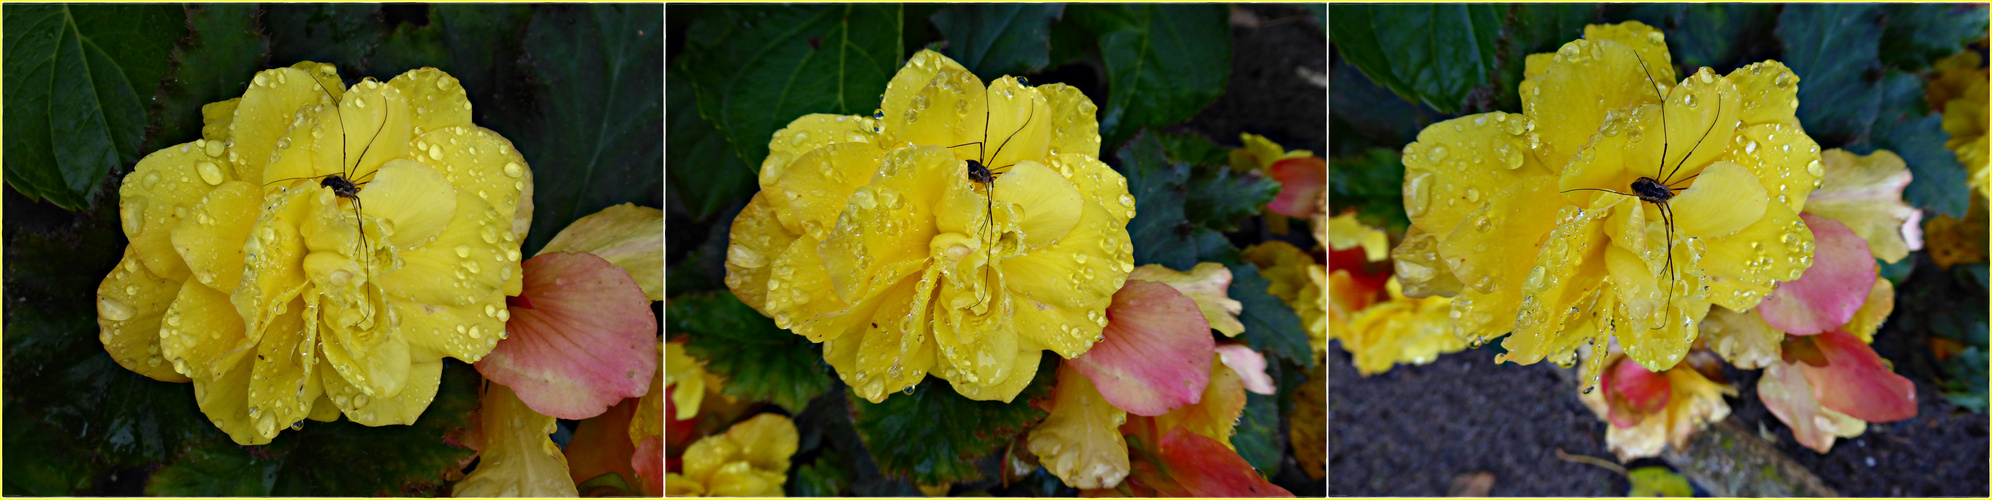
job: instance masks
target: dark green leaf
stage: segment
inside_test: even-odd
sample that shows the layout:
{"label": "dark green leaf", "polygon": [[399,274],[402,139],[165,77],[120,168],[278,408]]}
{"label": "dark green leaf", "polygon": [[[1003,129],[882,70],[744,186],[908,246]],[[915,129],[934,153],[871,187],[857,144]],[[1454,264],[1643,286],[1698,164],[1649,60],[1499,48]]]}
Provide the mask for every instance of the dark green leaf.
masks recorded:
{"label": "dark green leaf", "polygon": [[1315,360],[1306,332],[1301,328],[1300,320],[1290,306],[1266,291],[1272,284],[1251,264],[1227,265],[1234,277],[1226,293],[1229,297],[1242,303],[1243,310],[1239,318],[1247,329],[1239,336],[1255,350],[1271,355],[1278,355],[1306,368],[1313,368]]}
{"label": "dark green leaf", "polygon": [[1402,189],[1404,170],[1397,151],[1385,149],[1370,149],[1363,157],[1350,159],[1335,159],[1330,161],[1329,196],[1331,213],[1341,213],[1347,210],[1356,210],[1359,221],[1394,232],[1401,232],[1410,226],[1403,208]]}
{"label": "dark green leaf", "polygon": [[1585,26],[1598,18],[1598,4],[1572,3],[1523,3],[1511,6],[1502,34],[1503,46],[1499,77],[1494,88],[1496,108],[1506,110],[1521,110],[1517,87],[1523,79],[1524,61],[1528,54],[1553,52],[1563,44],[1581,38]]}
{"label": "dark green leaf", "polygon": [[[1178,270],[1188,270],[1200,262],[1223,258],[1227,263],[1236,262],[1236,251],[1224,237],[1211,228],[1189,220],[1187,195],[1191,190],[1192,168],[1189,163],[1171,159],[1162,134],[1142,133],[1116,153],[1119,171],[1128,181],[1129,192],[1136,200],[1137,215],[1128,225],[1136,265],[1159,264]],[[1213,207],[1206,207],[1203,216],[1209,217]],[[1255,196],[1249,192],[1226,194],[1235,195]]]}
{"label": "dark green leaf", "polygon": [[[682,294],[726,290],[724,278],[727,271],[724,265],[732,221],[740,213],[740,208],[730,208],[715,215],[702,238],[692,237],[678,237],[677,233],[667,234],[666,245],[667,256],[678,256],[678,247],[696,245],[681,260],[672,264],[666,275],[666,297],[674,297]],[[666,222],[675,228],[682,226],[677,221]]]}
{"label": "dark green leaf", "polygon": [[1282,442],[1279,435],[1280,412],[1274,396],[1247,392],[1246,405],[1233,435],[1230,440],[1239,455],[1254,467],[1262,476],[1270,478],[1278,473],[1282,454]]}
{"label": "dark green leaf", "polygon": [[1065,6],[1061,4],[956,4],[945,8],[931,17],[931,21],[948,45],[941,51],[987,81],[1006,75],[1034,73],[1048,66],[1051,46],[1050,27],[1063,13]]}
{"label": "dark green leaf", "polygon": [[1704,4],[1613,4],[1606,8],[1606,18],[1637,20],[1664,31],[1678,74],[1691,74],[1693,69],[1705,66],[1712,67],[1719,72],[1762,59],[1770,53],[1757,54],[1766,44],[1754,42],[1771,37],[1779,10],[1776,5],[1735,3],[1727,4],[1708,3]]}
{"label": "dark green leaf", "polygon": [[[1343,59],[1336,58],[1329,70],[1330,85],[1334,90],[1330,95],[1330,150],[1324,154],[1330,157],[1359,154],[1366,149],[1377,147],[1399,148],[1411,141],[1425,124],[1433,120],[1430,109],[1402,99],[1376,84]],[[1503,105],[1503,109],[1520,110],[1517,98],[1515,103]]]}
{"label": "dark green leaf", "polygon": [[518,4],[441,3],[431,7],[431,23],[441,27],[444,42],[449,48],[453,65],[446,71],[460,80],[473,104],[476,122],[505,134],[523,130],[522,122],[536,120],[524,113],[527,107],[517,104],[526,100],[526,84],[520,63],[522,33],[533,16],[533,6]]}
{"label": "dark green leaf", "polygon": [[[1926,111],[1922,81],[1912,75],[1898,71],[1890,71],[1875,85],[1884,111],[1873,125],[1869,142],[1873,148],[1887,149],[1901,156],[1912,174],[1912,181],[1903,191],[1904,200],[1913,206],[1959,218],[1964,217],[1972,192],[1966,182],[1967,174],[1954,153],[1944,146],[1948,135],[1942,128],[1942,115]],[[1851,148],[1858,152],[1865,152],[1866,147]]]}
{"label": "dark green leaf", "polygon": [[799,412],[814,398],[828,389],[831,379],[823,367],[820,346],[803,337],[777,327],[771,320],[741,302],[728,291],[708,294],[681,295],[672,299],[667,314],[671,333],[686,333],[686,353],[706,362],[705,370],[726,378],[725,393],[750,400],[769,400],[793,412]]}
{"label": "dark green leaf", "polygon": [[279,3],[265,5],[262,21],[270,37],[270,64],[277,66],[289,66],[301,61],[312,61],[337,65],[342,74],[363,74],[363,64],[375,44],[379,42],[387,30],[383,28],[379,4],[330,4]]}
{"label": "dark green leaf", "polygon": [[1105,145],[1118,145],[1133,135],[1137,129],[1173,124],[1187,120],[1216,100],[1227,85],[1231,64],[1231,45],[1228,8],[1222,5],[1164,4],[1121,6],[1127,11],[1128,28],[1111,31],[1100,31],[1099,46],[1109,83],[1107,102],[1100,110],[1100,131]]}
{"label": "dark green leaf", "polygon": [[1692,487],[1686,478],[1664,466],[1648,466],[1631,469],[1627,475],[1631,488],[1628,497],[1695,497]]}
{"label": "dark green leaf", "polygon": [[878,107],[887,83],[897,70],[902,56],[902,6],[880,4],[843,5],[674,7],[673,14],[696,17],[688,31],[683,59],[697,89],[699,111],[722,131],[734,153],[747,165],[758,167],[766,155],[768,138],[791,121],[810,113],[867,114]]}
{"label": "dark green leaf", "polygon": [[1881,8],[1887,16],[1887,26],[1881,41],[1880,56],[1884,62],[1904,70],[1917,71],[1927,67],[1937,59],[1965,50],[1967,43],[1987,37],[1988,19],[1985,4],[1905,4],[1888,5]]}
{"label": "dark green leaf", "polygon": [[6,496],[70,496],[82,494],[89,488],[98,468],[65,437],[62,431],[28,414],[22,405],[12,403],[6,407],[5,432],[6,453],[34,457],[30,460],[17,460],[6,462],[4,468],[4,488],[0,489]]}
{"label": "dark green leaf", "polygon": [[1172,161],[1191,163],[1184,209],[1185,218],[1191,223],[1222,231],[1237,230],[1237,220],[1261,213],[1280,191],[1279,183],[1254,172],[1241,172],[1229,167],[1228,151],[1200,136],[1190,135],[1156,134]]}
{"label": "dark green leaf", "polygon": [[1786,48],[1781,59],[1800,79],[1797,97],[1801,104],[1796,115],[1807,132],[1823,148],[1838,147],[1865,138],[1880,109],[1880,97],[1866,79],[1868,72],[1879,67],[1877,53],[1882,30],[1879,12],[1870,4],[1795,4],[1786,6],[1779,17],[1776,35]]}
{"label": "dark green leaf", "polygon": [[449,49],[443,40],[442,28],[435,24],[420,27],[405,23],[400,25],[382,39],[368,62],[369,74],[378,78],[390,79],[406,71],[427,67],[449,68],[453,66]]}
{"label": "dark green leaf", "polygon": [[946,381],[931,377],[917,386],[913,394],[894,394],[878,405],[852,397],[854,425],[881,471],[889,477],[910,478],[915,484],[940,484],[978,479],[982,476],[975,462],[981,458],[1001,450],[1016,436],[1034,424],[1046,414],[1031,406],[1028,401],[1044,394],[1055,381],[1056,354],[1046,353],[1032,382],[1011,402],[970,400],[956,392]]}
{"label": "dark green leaf", "polygon": [[158,496],[270,496],[283,461],[279,459],[254,456],[245,448],[223,438],[190,450],[186,456],[154,473],[146,486],[146,494]]}
{"label": "dark green leaf", "polygon": [[153,118],[154,132],[148,140],[147,151],[199,139],[204,121],[200,110],[203,105],[240,97],[256,72],[262,69],[269,52],[269,43],[257,23],[257,6],[252,4],[216,3],[187,6],[186,10],[187,22],[192,29],[189,41],[173,49],[172,58],[176,62],[170,76],[162,85]]}
{"label": "dark green leaf", "polygon": [[153,96],[166,69],[166,58],[174,42],[186,35],[183,9],[172,5],[34,5],[8,5],[0,13],[4,17],[6,50],[4,58],[6,181],[31,199],[46,198],[65,209],[78,210],[95,200],[104,177],[111,171],[136,161],[147,121],[144,100]]}
{"label": "dark green leaf", "polygon": [[[740,157],[728,148],[725,136],[710,122],[700,115],[695,89],[689,84],[668,85],[666,110],[670,115],[667,156],[667,186],[674,204],[682,206],[694,219],[704,219],[728,205],[745,201],[758,190],[756,170],[741,161]],[[680,67],[670,69],[669,80],[675,82],[691,82],[690,74]]]}
{"label": "dark green leaf", "polygon": [[1422,102],[1444,113],[1456,113],[1462,110],[1469,93],[1487,84],[1498,65],[1497,39],[1500,33],[1502,16],[1501,7],[1481,4],[1368,5],[1341,4],[1331,6],[1329,35],[1332,43],[1347,61],[1359,68],[1374,81],[1407,99]]}
{"label": "dark green leaf", "polygon": [[539,84],[532,88],[541,114],[532,138],[514,137],[534,171],[535,207],[532,230],[523,247],[534,251],[572,221],[612,205],[630,202],[661,207],[662,120],[662,6],[653,4],[604,4],[583,6],[553,6],[541,8],[532,20],[525,37],[529,75]]}
{"label": "dark green leaf", "polygon": [[830,497],[845,496],[844,492],[851,481],[851,473],[834,458],[820,458],[810,464],[802,466],[796,469],[788,494],[793,497]]}

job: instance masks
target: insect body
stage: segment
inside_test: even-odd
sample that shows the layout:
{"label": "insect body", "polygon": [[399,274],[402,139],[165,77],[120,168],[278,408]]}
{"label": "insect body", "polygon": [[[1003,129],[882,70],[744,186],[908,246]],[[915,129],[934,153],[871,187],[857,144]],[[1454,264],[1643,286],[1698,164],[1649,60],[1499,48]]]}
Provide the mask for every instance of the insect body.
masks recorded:
{"label": "insect body", "polygon": [[[1029,111],[1025,121],[1005,138],[993,152],[985,156],[984,145],[988,139],[990,114],[985,108],[985,126],[983,130],[983,140],[955,145],[948,148],[965,147],[973,144],[978,147],[978,154],[976,159],[965,160],[967,177],[970,181],[985,186],[986,197],[985,216],[985,244],[989,246],[989,258],[985,262],[984,288],[989,283],[989,272],[992,267],[996,248],[995,240],[997,236],[993,220],[993,209],[995,182],[999,170],[1006,171],[1016,164],[993,167],[985,165],[988,161],[999,155],[1003,150],[1034,118],[1035,106],[1028,106]],[[989,298],[985,289],[984,297],[978,298],[977,308],[984,306]],[[985,88],[985,101],[989,90]],[[1017,80],[1022,83],[1021,77]]]}

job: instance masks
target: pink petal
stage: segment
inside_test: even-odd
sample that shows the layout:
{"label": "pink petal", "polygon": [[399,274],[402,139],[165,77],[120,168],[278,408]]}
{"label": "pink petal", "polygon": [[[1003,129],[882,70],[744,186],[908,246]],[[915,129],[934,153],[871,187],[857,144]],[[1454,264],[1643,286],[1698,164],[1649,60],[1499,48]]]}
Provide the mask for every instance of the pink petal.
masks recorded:
{"label": "pink petal", "polygon": [[1781,284],[1758,308],[1766,322],[1778,329],[1792,335],[1812,335],[1839,328],[1847,323],[1864,303],[1877,273],[1876,261],[1866,242],[1841,222],[1802,212],[1801,216],[1814,234],[1815,246],[1812,265],[1799,279]]}
{"label": "pink petal", "polygon": [[1273,202],[1268,204],[1268,208],[1275,213],[1294,218],[1310,218],[1317,210],[1317,204],[1326,185],[1327,167],[1325,160],[1319,157],[1310,156],[1282,160],[1273,164],[1269,169],[1270,176],[1281,184],[1281,191]]}
{"label": "pink petal", "polygon": [[1179,427],[1163,437],[1160,446],[1160,459],[1171,478],[1192,497],[1295,497],[1292,493],[1268,482],[1247,462],[1235,452],[1216,440]]}
{"label": "pink petal", "polygon": [[1848,416],[1836,415],[1822,407],[1813,396],[1813,389],[1797,365],[1784,363],[1770,363],[1765,369],[1758,383],[1758,395],[1769,411],[1790,428],[1795,438],[1801,445],[1822,453],[1828,452],[1837,438],[1846,435],[1857,435],[1865,426],[1859,421],[1847,421]]}
{"label": "pink petal", "polygon": [[1822,406],[1868,422],[1876,423],[1898,421],[1913,417],[1917,413],[1916,390],[1913,382],[1892,372],[1883,359],[1869,346],[1850,334],[1835,330],[1811,338],[1828,364],[1822,368],[1800,363],[1799,368],[1812,386],[1813,394]]}
{"label": "pink petal", "polygon": [[1104,339],[1080,356],[1069,360],[1073,367],[1093,382],[1108,402],[1133,414],[1147,416],[1161,415],[1184,405],[1198,402],[1209,380],[1215,344],[1208,324],[1195,302],[1168,285],[1140,280],[1129,280],[1115,295],[1106,313],[1109,321],[1103,333]]}
{"label": "pink petal", "polygon": [[1265,371],[1268,363],[1263,355],[1242,344],[1228,343],[1215,347],[1221,362],[1239,374],[1247,390],[1264,395],[1274,395],[1277,390],[1273,380]]}
{"label": "pink petal", "polygon": [[1650,371],[1626,357],[1615,357],[1610,368],[1605,371],[1600,381],[1608,407],[1608,421],[1618,428],[1630,428],[1638,424],[1646,417],[1665,408],[1672,397],[1671,383],[1666,376]]}
{"label": "pink petal", "polygon": [[646,439],[637,445],[635,454],[631,457],[631,464],[641,482],[638,486],[642,491],[643,495],[655,497],[662,496],[664,472],[663,450],[660,437],[653,436]]}
{"label": "pink petal", "polygon": [[651,374],[657,369],[658,327],[647,297],[624,270],[594,255],[583,253],[553,253],[539,255],[523,263],[523,295],[534,308],[511,307],[507,330],[509,336],[475,366],[486,378],[509,387],[533,410],[557,418],[580,420],[596,416],[623,399],[643,396],[649,389]]}

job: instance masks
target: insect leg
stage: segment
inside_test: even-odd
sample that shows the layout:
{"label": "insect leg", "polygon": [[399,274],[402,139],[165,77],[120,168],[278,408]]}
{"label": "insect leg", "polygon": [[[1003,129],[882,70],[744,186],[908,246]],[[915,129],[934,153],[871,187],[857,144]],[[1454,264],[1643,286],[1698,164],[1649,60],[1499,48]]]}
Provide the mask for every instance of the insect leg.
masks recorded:
{"label": "insect leg", "polygon": [[[1703,135],[1697,141],[1687,154],[1682,158],[1672,170],[1668,171],[1667,175],[1669,178],[1676,173],[1683,165],[1688,158],[1697,150],[1699,146],[1712,132],[1714,126],[1720,121],[1722,102],[1722,94],[1717,91],[1716,114],[1709,124]],[[1667,184],[1668,180],[1664,178],[1659,181],[1663,184]]]}

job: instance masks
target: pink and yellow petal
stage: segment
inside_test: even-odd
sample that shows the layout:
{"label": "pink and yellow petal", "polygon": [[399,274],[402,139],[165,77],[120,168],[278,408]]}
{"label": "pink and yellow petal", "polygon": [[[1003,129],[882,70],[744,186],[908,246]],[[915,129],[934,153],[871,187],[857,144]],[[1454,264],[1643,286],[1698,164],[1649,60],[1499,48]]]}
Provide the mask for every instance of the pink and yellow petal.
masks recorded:
{"label": "pink and yellow petal", "polygon": [[1902,159],[1891,151],[1879,150],[1867,156],[1858,156],[1839,149],[1822,152],[1823,177],[1822,186],[1807,199],[1806,212],[1841,222],[1864,240],[1875,257],[1891,262],[1896,262],[1922,246],[1920,228],[1921,212],[1903,202],[1902,194],[1912,177]]}
{"label": "pink and yellow petal", "polygon": [[558,233],[541,249],[540,253],[559,252],[587,252],[618,266],[630,275],[652,301],[663,301],[663,213],[659,209],[626,203],[607,208],[576,220]]}
{"label": "pink and yellow petal", "polygon": [[1756,311],[1738,312],[1725,308],[1713,308],[1701,324],[1701,333],[1706,336],[1706,344],[1730,364],[1743,369],[1760,369],[1782,362],[1780,344],[1785,334],[1764,321]]}
{"label": "pink and yellow petal", "polygon": [[1158,264],[1153,264],[1137,268],[1127,276],[1128,281],[1139,280],[1167,284],[1195,302],[1199,310],[1212,328],[1232,338],[1243,332],[1244,327],[1237,317],[1242,311],[1242,303],[1228,297],[1227,291],[1233,277],[1228,268],[1219,263],[1205,262],[1198,264],[1187,272],[1178,272]]}
{"label": "pink and yellow petal", "polygon": [[1105,339],[1082,355],[1071,359],[1068,364],[1094,382],[1109,403],[1136,415],[1156,416],[1200,400],[1212,372],[1210,365],[1215,346],[1206,324],[1193,301],[1164,284],[1129,279],[1106,312],[1108,323],[1104,333]]}
{"label": "pink and yellow petal", "polygon": [[1281,189],[1275,200],[1268,205],[1268,209],[1274,213],[1289,217],[1302,218],[1312,216],[1317,209],[1315,205],[1321,192],[1326,189],[1326,163],[1322,158],[1316,157],[1284,159],[1272,165],[1268,172],[1271,177],[1280,183]]}
{"label": "pink and yellow petal", "polygon": [[1248,391],[1264,395],[1273,395],[1277,391],[1273,379],[1266,373],[1267,363],[1265,356],[1245,345],[1232,343],[1217,346],[1215,350],[1219,355],[1219,361],[1231,368],[1237,373]]}
{"label": "pink and yellow petal", "polygon": [[1898,421],[1915,416],[1917,412],[1915,385],[1908,379],[1892,372],[1890,365],[1858,338],[1841,331],[1831,331],[1805,339],[1814,342],[1827,364],[1820,368],[1805,363],[1798,367],[1813,388],[1813,395],[1822,406],[1861,420],[1878,423]]}
{"label": "pink and yellow petal", "polygon": [[162,351],[161,329],[162,319],[181,292],[182,283],[154,275],[137,255],[138,249],[134,246],[126,249],[122,260],[97,288],[98,323],[100,327],[99,338],[106,350],[119,365],[153,379],[169,382],[185,382],[189,378],[177,372],[170,362],[171,354]]}
{"label": "pink and yellow petal", "polygon": [[1829,451],[1837,438],[1858,436],[1865,431],[1867,423],[1821,406],[1813,396],[1813,388],[1795,365],[1778,362],[1766,366],[1763,376],[1758,381],[1757,392],[1765,407],[1790,428],[1794,437],[1801,445],[1822,453]]}
{"label": "pink and yellow petal", "polygon": [[1162,415],[1149,418],[1158,435],[1166,435],[1172,429],[1183,429],[1223,443],[1226,448],[1233,448],[1230,438],[1235,432],[1235,426],[1244,408],[1246,397],[1242,378],[1234,370],[1213,359],[1208,383],[1204,388],[1201,398],[1195,402]]}
{"label": "pink and yellow petal", "polygon": [[1865,302],[1842,329],[1866,343],[1872,343],[1873,336],[1894,310],[1896,290],[1892,282],[1883,277],[1876,277]]}
{"label": "pink and yellow petal", "polygon": [[487,378],[512,388],[533,410],[560,418],[583,419],[599,414],[623,399],[643,396],[649,387],[649,376],[656,367],[657,326],[647,298],[626,273],[605,260],[587,253],[550,253],[528,259],[524,296],[534,304],[533,309],[517,308],[510,311],[511,319],[505,326],[511,336],[475,365]]}
{"label": "pink and yellow petal", "polygon": [[1816,240],[1813,263],[1798,280],[1784,282],[1757,307],[1767,323],[1780,330],[1792,335],[1812,335],[1840,328],[1848,322],[1866,301],[1877,272],[1875,260],[1862,239],[1850,229],[1837,221],[1810,214],[1800,214]]}

